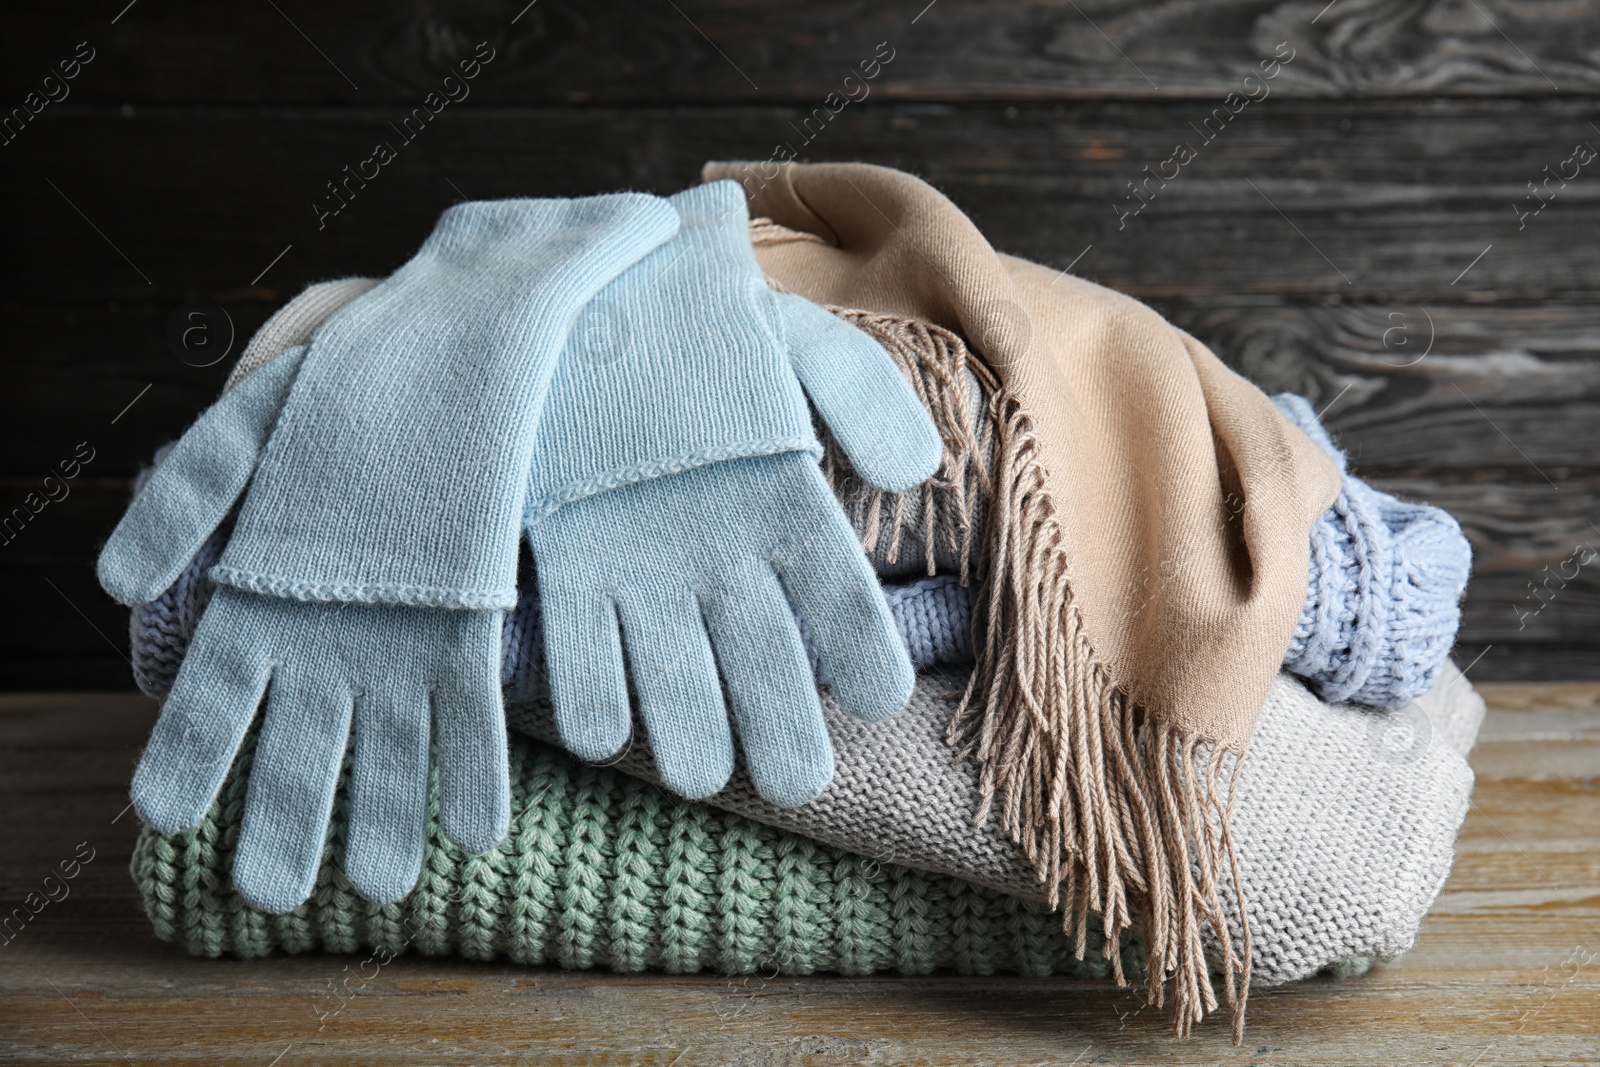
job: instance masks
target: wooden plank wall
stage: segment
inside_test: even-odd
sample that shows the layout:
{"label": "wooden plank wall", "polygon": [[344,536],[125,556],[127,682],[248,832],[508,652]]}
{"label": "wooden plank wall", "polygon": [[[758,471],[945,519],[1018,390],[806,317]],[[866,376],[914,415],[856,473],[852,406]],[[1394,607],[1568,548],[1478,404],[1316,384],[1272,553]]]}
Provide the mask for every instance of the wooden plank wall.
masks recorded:
{"label": "wooden plank wall", "polygon": [[[1600,0],[1102,0],[769,3],[631,0],[314,5],[297,0],[237,8],[183,1],[31,6],[0,35],[0,106],[41,108],[0,135],[0,196],[5,198],[4,289],[0,289],[0,517],[78,453],[93,458],[0,548],[0,687],[126,687],[125,616],[97,590],[90,566],[125,500],[131,475],[214,397],[229,360],[208,361],[169,344],[169,327],[184,304],[220,306],[236,330],[234,350],[273,309],[310,280],[388,271],[404,260],[441,209],[462,196],[573,195],[629,186],[670,193],[710,158],[869,160],[914,170],[947,191],[1002,250],[1021,254],[1146,298],[1270,390],[1296,389],[1326,408],[1362,474],[1389,489],[1448,506],[1470,531],[1477,565],[1458,657],[1477,677],[1600,677],[1600,561],[1572,573],[1580,545],[1600,550]],[[371,156],[378,141],[396,155],[336,213],[327,185]],[[407,140],[397,129],[431,91],[459,97]],[[470,82],[444,80],[475,54],[486,58]]]}

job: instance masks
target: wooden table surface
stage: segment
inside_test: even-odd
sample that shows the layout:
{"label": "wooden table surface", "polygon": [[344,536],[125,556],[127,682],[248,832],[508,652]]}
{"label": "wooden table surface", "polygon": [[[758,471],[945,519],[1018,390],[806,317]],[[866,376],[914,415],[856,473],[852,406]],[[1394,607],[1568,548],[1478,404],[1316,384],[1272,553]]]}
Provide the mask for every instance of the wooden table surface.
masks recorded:
{"label": "wooden table surface", "polygon": [[0,948],[0,1063],[385,1064],[1037,1064],[1143,1063],[1536,1064],[1600,1062],[1600,684],[1484,684],[1490,712],[1472,760],[1479,779],[1451,877],[1410,954],[1359,979],[1321,979],[1252,997],[1246,1042],[1234,1049],[1221,1019],[1179,1043],[1133,993],[1094,983],[1008,978],[755,978],[629,976],[402,957],[386,967],[338,1015],[322,1020],[326,987],[354,959],[316,954],[248,962],[196,960],[152,938],[126,869],[136,826],[125,806],[127,778],[155,713],[149,701],[125,694],[0,695],[0,786],[8,838],[0,858],[0,903],[7,915],[62,861],[87,857],[65,898],[48,904]]}

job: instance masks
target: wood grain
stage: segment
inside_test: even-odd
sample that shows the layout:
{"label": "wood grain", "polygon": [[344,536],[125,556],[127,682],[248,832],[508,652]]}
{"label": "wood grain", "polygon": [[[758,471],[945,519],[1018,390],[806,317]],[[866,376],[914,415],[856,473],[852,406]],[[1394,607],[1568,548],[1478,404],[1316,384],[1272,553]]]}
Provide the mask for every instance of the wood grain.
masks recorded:
{"label": "wood grain", "polygon": [[75,86],[77,99],[100,102],[191,102],[411,103],[433,89],[480,40],[502,54],[474,84],[474,98],[486,103],[819,101],[883,41],[897,53],[875,90],[890,99],[929,101],[1224,96],[1284,41],[1297,50],[1275,91],[1299,96],[1521,95],[1593,92],[1599,85],[1600,6],[1589,0],[1536,4],[1507,0],[1408,0],[1398,3],[1306,0],[1189,0],[1152,5],[1123,0],[1029,0],[1000,7],[977,0],[868,4],[839,0],[801,4],[699,1],[675,4],[628,0],[599,9],[571,0],[542,0],[535,5],[484,3],[385,5],[366,0],[330,7],[294,3],[224,10],[192,1],[139,7],[110,26],[115,11],[54,5],[28,11],[24,32],[8,34],[0,50],[8,97],[20,95],[77,41],[89,39],[100,53]]}
{"label": "wood grain", "polygon": [[[439,210],[460,197],[581,194],[624,186],[669,191],[692,182],[705,158],[766,158],[783,142],[809,161],[863,159],[916,170],[949,194],[1000,247],[1148,299],[1269,389],[1297,389],[1322,407],[1361,471],[1382,486],[1451,508],[1478,554],[1458,661],[1482,657],[1475,676],[1600,675],[1600,584],[1587,571],[1529,621],[1519,616],[1531,583],[1600,525],[1600,341],[1590,313],[1600,289],[1600,162],[1543,186],[1580,141],[1600,147],[1600,0],[1337,0],[1030,0],[1001,7],[969,0],[870,5],[834,0],[797,5],[629,0],[602,9],[572,1],[306,5],[227,9],[179,0],[160,4],[38,5],[17,13],[0,40],[0,99],[18,103],[81,40],[97,49],[62,102],[51,104],[0,150],[8,252],[0,309],[8,375],[0,397],[0,510],[15,507],[71,445],[87,439],[99,452],[86,480],[0,551],[0,685],[127,686],[122,614],[95,589],[88,565],[119,509],[127,477],[213,397],[224,367],[188,367],[166,348],[165,327],[179,304],[199,298],[225,307],[241,337],[307,282],[343,273],[386,273],[406,258]],[[482,40],[497,50],[470,88],[320,226],[313,204],[335,205],[326,186],[369,153]],[[1248,105],[1218,133],[1197,129],[1283,41],[1295,50],[1264,99]],[[800,127],[882,41],[894,52],[869,89],[811,137]],[[1129,185],[1158,170],[1181,140],[1199,152],[1133,216]]]}
{"label": "wood grain", "polygon": [[1243,298],[1233,295],[1183,302],[1160,300],[1159,307],[1268,392],[1291,391],[1309,397],[1362,472],[1401,475],[1411,471],[1497,471],[1497,480],[1528,480],[1560,493],[1566,474],[1600,469],[1594,438],[1584,431],[1600,420],[1600,324],[1589,301],[1454,303],[1395,301],[1309,304]]}
{"label": "wood grain", "polygon": [[1479,780],[1452,874],[1410,954],[1354,980],[1321,979],[1253,996],[1245,1045],[1235,1050],[1219,1022],[1178,1043],[1131,993],[1095,983],[1001,978],[752,978],[629,976],[403,957],[388,966],[321,1029],[317,1010],[351,958],[315,954],[250,962],[196,960],[152,940],[125,869],[133,836],[132,815],[116,820],[134,755],[154,715],[147,701],[116,695],[57,694],[0,696],[0,791],[14,831],[0,864],[0,901],[17,903],[49,867],[87,840],[96,851],[66,899],[42,912],[0,951],[0,1061],[17,1063],[396,1064],[452,1062],[570,1064],[949,1064],[994,1063],[1531,1064],[1600,1063],[1600,799],[1591,786],[1600,769],[1600,685],[1498,685],[1482,687],[1491,709],[1472,759]]}
{"label": "wood grain", "polygon": [[[1423,305],[1406,298],[1325,304],[1231,293],[1197,299],[1163,298],[1153,302],[1159,310],[1268,392],[1294,391],[1310,399],[1361,473],[1381,478],[1477,478],[1490,495],[1504,487],[1498,507],[1527,507],[1527,485],[1543,485],[1554,509],[1583,515],[1583,507],[1556,507],[1564,491],[1580,499],[1593,490],[1583,480],[1600,469],[1591,429],[1600,419],[1600,324],[1589,301]],[[298,289],[298,281],[242,294],[212,293],[234,324],[236,339],[231,357],[209,367],[192,367],[167,346],[165,327],[176,306],[150,302],[0,307],[0,331],[11,340],[15,380],[0,398],[0,417],[14,442],[0,458],[0,479],[40,477],[84,439],[98,451],[86,474],[128,477],[217,395],[234,357],[260,322]],[[1544,546],[1552,550],[1569,539],[1565,528]]]}
{"label": "wood grain", "polygon": [[[1464,666],[1492,645],[1474,675],[1501,678],[1514,669],[1590,678],[1600,672],[1593,645],[1600,628],[1600,564],[1561,581],[1560,566],[1580,545],[1600,549],[1600,465],[1593,428],[1600,419],[1600,332],[1589,304],[1575,301],[1438,305],[1360,302],[1326,305],[1233,296],[1161,299],[1160,309],[1269,391],[1294,390],[1311,398],[1351,456],[1355,469],[1385,490],[1443,507],[1458,518],[1473,544],[1475,560],[1457,658]],[[126,687],[126,615],[95,586],[88,562],[124,507],[132,474],[214,398],[227,362],[201,369],[182,363],[164,343],[167,307],[142,302],[67,311],[51,305],[0,312],[0,328],[16,339],[28,373],[0,401],[0,414],[16,442],[0,462],[0,494],[15,503],[80,439],[92,442],[98,456],[67,499],[46,509],[15,541],[0,548],[0,582],[21,607],[0,655],[0,678],[19,686]],[[243,341],[274,304],[257,293],[223,299]],[[114,424],[110,422],[147,384],[152,388]]]}
{"label": "wood grain", "polygon": [[[1545,209],[1518,221],[1538,203],[1527,186],[1562,168],[1579,142],[1600,144],[1591,102],[1558,100],[1305,101],[1273,98],[1215,130],[1204,102],[1133,102],[1036,105],[867,105],[843,112],[807,142],[800,131],[801,111],[783,107],[447,109],[407,143],[395,131],[404,109],[101,108],[67,103],[0,155],[13,209],[9,227],[16,255],[43,267],[17,273],[9,296],[36,306],[94,299],[157,300],[170,307],[193,297],[295,288],[332,272],[383,272],[403,262],[441,209],[460,197],[578,195],[627,186],[669,193],[694,182],[705,159],[766,159],[783,143],[811,161],[866,160],[914,171],[946,192],[999,248],[1140,296],[1278,295],[1309,301],[1380,300],[1426,304],[1586,297],[1600,289],[1600,243],[1572,240],[1572,234],[1600,231],[1600,159],[1539,190]],[[379,140],[392,145],[398,157],[365,183],[329,188],[363,165]],[[1198,154],[1162,188],[1158,176],[1181,141]]]}

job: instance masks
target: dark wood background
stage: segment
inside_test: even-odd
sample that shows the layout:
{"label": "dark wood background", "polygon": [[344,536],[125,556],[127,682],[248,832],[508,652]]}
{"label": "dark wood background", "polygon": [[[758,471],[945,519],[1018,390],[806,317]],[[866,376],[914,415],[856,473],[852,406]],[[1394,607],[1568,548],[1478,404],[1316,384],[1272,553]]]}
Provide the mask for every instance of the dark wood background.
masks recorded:
{"label": "dark wood background", "polygon": [[[1471,534],[1477,561],[1458,658],[1477,677],[1600,677],[1600,559],[1568,581],[1552,577],[1582,544],[1600,551],[1600,159],[1538,189],[1547,205],[1531,218],[1531,191],[1585,143],[1600,148],[1600,3],[1595,0],[1242,0],[815,3],[685,0],[313,4],[291,0],[232,6],[163,0],[98,0],[12,12],[0,40],[0,107],[15,107],[85,40],[95,53],[68,88],[0,149],[4,205],[0,516],[19,505],[83,441],[96,458],[0,552],[0,688],[126,688],[125,615],[94,584],[92,556],[120,512],[134,471],[213,399],[231,358],[203,368],[167,344],[168,321],[190,300],[219,304],[243,340],[309,280],[394,269],[446,205],[461,197],[586,194],[623,187],[669,192],[691,183],[706,158],[766,158],[787,141],[808,161],[865,159],[916,171],[950,195],[1000,247],[1146,298],[1267,388],[1308,393],[1374,483],[1451,509]],[[496,54],[471,85],[321,230],[313,207],[346,164],[353,166],[484,40]],[[1283,41],[1295,51],[1263,100],[1249,105],[1125,228],[1113,209],[1131,181],[1162,160]],[[793,129],[885,41],[894,54],[860,102],[850,104],[807,145]]]}

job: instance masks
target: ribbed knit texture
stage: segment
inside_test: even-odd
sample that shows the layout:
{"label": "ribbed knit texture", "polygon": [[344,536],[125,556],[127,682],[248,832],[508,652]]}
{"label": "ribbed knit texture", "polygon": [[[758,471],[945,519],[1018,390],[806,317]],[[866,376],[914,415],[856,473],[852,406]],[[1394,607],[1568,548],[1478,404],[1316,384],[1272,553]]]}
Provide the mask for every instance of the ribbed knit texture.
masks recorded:
{"label": "ribbed knit texture", "polygon": [[1429,690],[1440,676],[1460,624],[1460,603],[1471,569],[1471,547],[1453,517],[1439,508],[1405,502],[1371,487],[1349,473],[1347,460],[1318,421],[1308,401],[1291,393],[1273,397],[1279,409],[1335,459],[1342,473],[1341,493],[1313,527],[1306,605],[1284,660],[1284,668],[1306,679],[1318,696],[1331,703],[1352,702],[1383,707],[1399,707]]}
{"label": "ribbed knit texture", "polygon": [[[1253,984],[1281,985],[1358,956],[1393,957],[1406,951],[1450,870],[1455,836],[1469,803],[1472,773],[1466,759],[1485,705],[1458,670],[1448,666],[1437,686],[1403,711],[1381,712],[1320,702],[1290,675],[1280,674],[1261,710],[1233,810],[1233,845],[1256,890],[1245,894],[1254,949]],[[883,724],[866,724],[842,713],[826,692],[823,711],[840,761],[834,780],[816,801],[788,810],[763,801],[742,771],[709,804],[825,844],[990,886],[1025,899],[1041,899],[1046,892],[1022,852],[991,819],[979,826],[973,820],[982,800],[975,768],[951,761],[944,735],[970,668],[934,668],[922,672],[907,710]],[[513,730],[552,743],[556,737],[547,702],[510,703],[507,712]],[[612,764],[619,771],[652,781],[656,773],[647,747],[633,746]],[[1219,779],[1225,796],[1233,773],[1227,760]],[[1238,915],[1225,912],[1230,934],[1239,937]]]}
{"label": "ribbed knit texture", "polygon": [[[1469,796],[1471,773],[1465,761],[1483,714],[1483,704],[1459,672],[1447,666],[1438,684],[1402,712],[1377,713],[1321,704],[1285,674],[1262,711],[1250,751],[1258,770],[1243,784],[1235,813],[1236,840],[1242,860],[1262,884],[1249,898],[1256,954],[1255,981],[1266,986],[1295,980],[1329,967],[1357,974],[1368,958],[1405,952],[1450,868],[1452,844]],[[967,598],[952,578],[940,577],[885,591],[923,673],[910,709],[889,723],[871,727],[841,714],[825,695],[830,732],[840,752],[840,771],[822,798],[796,810],[765,805],[741,776],[714,803],[806,838],[986,883],[1024,897],[1041,892],[1024,859],[993,825],[973,827],[977,788],[970,764],[953,766],[942,737],[965,673],[924,663],[921,637],[966,631],[954,622]],[[147,694],[161,698],[210,589],[202,556],[165,598],[136,610],[133,647],[136,676]],[[505,627],[503,675],[513,728],[554,739],[542,674],[537,607],[532,581],[524,580],[524,596]],[[804,936],[812,912],[799,905],[773,912],[777,938]],[[625,755],[618,768],[637,775],[654,773],[647,750]],[[671,810],[690,822],[723,817],[690,803]],[[210,884],[227,889],[227,868],[207,858]],[[551,892],[543,881],[518,882],[540,901]],[[948,650],[956,661],[971,661],[969,645]],[[1406,749],[1388,748],[1390,736],[1410,738]]]}
{"label": "ribbed knit texture", "polygon": [[[1284,675],[1265,707],[1251,746],[1259,771],[1241,792],[1236,813],[1240,852],[1265,889],[1251,897],[1258,981],[1276,985],[1355,956],[1397,955],[1407,947],[1450,865],[1450,849],[1472,782],[1466,762],[1484,707],[1459,672],[1447,666],[1441,679],[1417,701],[1398,713],[1373,713],[1319,703]],[[970,826],[975,790],[970,765],[951,767],[941,733],[954,705],[946,693],[960,689],[965,674],[939,664],[971,662],[971,644],[945,645],[942,639],[964,633],[965,590],[944,576],[884,590],[923,679],[909,710],[891,723],[870,727],[828,709],[831,733],[841,752],[841,772],[821,799],[793,812],[765,805],[742,777],[714,801],[741,814],[845,847],[959,875],[1024,895],[1040,892],[1017,852],[994,829]],[[164,694],[210,588],[201,557],[167,596],[135,612],[134,661],[140,686],[157,700]],[[502,678],[514,728],[553,739],[545,690],[535,590],[526,578],[523,597],[506,624]],[[624,771],[653,774],[648,752],[636,751],[618,765]],[[1385,747],[1389,735],[1410,737],[1410,748],[1396,751]]]}
{"label": "ribbed knit texture", "polygon": [[[1421,738],[1419,748],[1391,754],[1376,742],[1397,716],[1364,715],[1318,704],[1284,678],[1265,707],[1252,747],[1256,787],[1247,780],[1235,819],[1247,870],[1265,871],[1263,891],[1250,896],[1259,984],[1275,984],[1330,967],[1341,973],[1360,973],[1370,956],[1404,951],[1449,868],[1451,844],[1471,778],[1461,757],[1470,746],[1483,705],[1455,672],[1409,711],[1408,725]],[[830,711],[830,723],[841,742],[843,780],[813,804],[791,813],[764,806],[742,781],[716,802],[863,852],[956,870],[1028,893],[1029,872],[1005,840],[969,826],[972,782],[941,774],[940,717],[909,745],[897,719],[884,738]],[[202,562],[158,604],[138,609],[135,624],[136,667],[143,687],[157,689],[182,655],[179,641],[210,593]],[[536,603],[526,580],[518,609],[507,619],[504,678],[539,689]],[[791,939],[816,919],[808,908],[772,912],[779,939]],[[930,695],[960,685],[960,675],[936,671],[926,701],[929,714],[947,717],[951,707]],[[336,921],[311,920],[340,932],[332,943],[353,943],[347,893]],[[353,902],[396,928],[408,911]],[[723,816],[684,804],[676,815],[695,824]],[[227,888],[226,870],[208,860],[212,884]],[[524,880],[539,900],[551,894],[548,883]],[[960,587],[947,583],[940,598],[964,602]],[[447,905],[418,905],[421,914],[437,917]],[[941,821],[930,814],[932,796],[950,817]],[[456,942],[435,937],[427,943],[448,951]],[[1262,762],[1281,769],[1261,781]],[[911,605],[923,602],[924,593],[905,591]],[[945,631],[937,619],[927,627],[935,635]],[[521,915],[528,903],[506,905]],[[631,970],[640,953],[626,953]]]}
{"label": "ribbed knit texture", "polygon": [[409,891],[420,867],[430,753],[439,759],[442,830],[465,849],[481,852],[502,838],[510,814],[500,682],[500,614],[515,605],[517,563],[535,429],[571,320],[600,288],[677,231],[678,215],[663,200],[642,193],[581,200],[513,200],[462,204],[445,211],[420,250],[391,276],[333,312],[304,345],[283,352],[219,399],[176,444],[143,485],[100,554],[99,573],[107,590],[130,604],[156,597],[242,501],[211,579],[221,585],[204,614],[133,777],[132,798],[143,820],[169,832],[195,826],[216,796],[246,730],[265,701],[260,747],[242,825],[235,879],[243,895],[265,910],[282,911],[304,900],[315,876],[341,758],[351,751],[353,785],[346,872],[368,898],[389,903]]}
{"label": "ribbed knit texture", "polygon": [[[1285,393],[1273,399],[1281,411],[1340,464],[1342,494],[1311,528],[1310,574],[1303,610],[1283,665],[1330,702],[1346,699],[1376,707],[1400,707],[1434,685],[1459,628],[1461,591],[1470,571],[1471,547],[1451,516],[1437,508],[1403,502],[1370,487],[1349,470],[1346,458],[1301,399]],[[834,449],[835,489],[880,578],[902,582],[928,570],[927,556],[940,575],[962,570],[961,538],[929,537],[923,488],[897,495],[876,490],[854,475],[842,450]],[[348,278],[311,286],[272,317],[252,340],[230,378],[231,387],[288,345],[303,343],[326,316],[376,283],[374,279]],[[986,472],[992,467],[992,430],[985,427],[989,395],[971,369],[960,369],[976,449],[971,462]],[[180,607],[164,596],[160,612],[135,625],[155,628],[149,640],[135,640],[135,672],[142,670],[140,647],[157,663],[172,663],[171,637],[162,635]],[[908,346],[907,363],[927,363],[933,336],[954,352],[956,365],[973,359],[958,335],[921,323]],[[961,508],[962,531],[973,544],[983,543],[988,506],[978,493]],[[968,612],[974,588],[948,590],[942,598]],[[210,595],[185,577],[182,585],[198,598]]]}
{"label": "ribbed knit texture", "polygon": [[[944,969],[970,975],[1001,973],[1103,977],[1110,972],[1092,932],[1084,961],[1045,907],[951,878],[857,856],[727,813],[681,801],[616,771],[582,766],[553,748],[520,739],[512,743],[513,823],[505,842],[488,854],[470,858],[438,833],[435,811],[420,881],[410,897],[382,906],[360,899],[337,866],[348,806],[342,785],[314,894],[286,915],[268,915],[245,904],[228,881],[255,743],[252,734],[216,805],[196,829],[171,836],[143,828],[130,867],[155,934],[195,955],[257,957],[275,952],[416,953],[633,972],[655,969],[676,973],[783,974],[896,972],[913,976]],[[1138,948],[1131,942],[1123,951],[1125,966],[1138,974]]]}
{"label": "ribbed knit texture", "polygon": [[[224,527],[206,543],[175,583],[159,597],[136,607],[130,617],[130,651],[136,684],[147,696],[162,701],[169,694],[201,616],[217,588],[206,573],[224,547],[229,527]],[[916,670],[939,665],[971,662],[971,587],[962,587],[954,576],[940,575],[882,587],[896,629]],[[500,681],[509,702],[520,703],[548,696],[538,592],[531,570],[520,577],[518,606],[505,615],[501,633]],[[803,643],[819,682],[828,683],[807,628],[800,622]]]}
{"label": "ribbed knit texture", "polygon": [[763,796],[791,807],[813,798],[831,778],[834,760],[795,616],[803,618],[843,707],[864,719],[882,719],[903,707],[915,678],[870,564],[816,462],[822,453],[807,398],[865,479],[882,488],[904,490],[934,475],[943,459],[940,435],[900,368],[872,338],[806,300],[769,290],[754,257],[742,191],[730,181],[695,187],[669,199],[681,219],[677,235],[613,281],[584,310],[561,357],[533,458],[527,538],[539,577],[551,698],[564,747],[583,758],[602,762],[630,743],[630,681],[668,789],[702,799],[724,786],[734,767],[736,741]]}
{"label": "ribbed knit texture", "polygon": [[807,398],[861,462],[863,476],[888,488],[906,489],[933,474],[939,459],[939,436],[891,359],[872,340],[812,304],[768,290],[751,246],[745,198],[735,182],[694,186],[667,199],[681,219],[676,235],[605,286],[578,315],[556,374],[534,454],[530,520],[595,493],[725,460],[795,451],[822,455]]}
{"label": "ribbed knit texture", "polygon": [[[1040,893],[1023,858],[994,830],[971,827],[972,771],[927,759],[953,706],[936,694],[959,683],[959,676],[935,670],[927,694],[879,740],[862,724],[831,712],[848,775],[816,803],[790,812],[764,805],[744,781],[716,799],[758,821],[696,803],[675,801],[619,770],[585,767],[554,748],[512,738],[513,833],[489,856],[469,859],[439,834],[436,806],[430,805],[428,847],[418,888],[401,903],[381,907],[358,898],[337,867],[346,838],[344,788],[340,792],[312,898],[287,916],[268,915],[245,906],[228,881],[256,745],[251,734],[216,806],[196,830],[170,836],[143,829],[131,867],[156,934],[198,955],[381,949],[578,966],[806,973],[876,966],[915,974],[946,965],[968,975],[1004,972],[1105,975],[1091,939],[1085,962],[1069,961],[1058,919],[1024,898]],[[1268,782],[1247,780],[1236,815],[1242,859],[1263,884],[1249,899],[1257,955],[1256,984],[1275,985],[1325,971],[1360,974],[1372,958],[1403,954],[1449,871],[1453,837],[1467,806],[1471,777],[1465,761],[1484,708],[1459,672],[1449,672],[1405,720],[1410,747],[1389,749],[1384,732],[1402,720],[1319,703],[1281,677],[1251,746],[1285,771]],[[1019,900],[985,887],[861,856],[896,857],[1009,886]],[[753,839],[760,844],[736,861],[724,850]],[[818,838],[856,843],[853,851],[816,844]],[[648,772],[648,758],[628,757],[630,770]],[[905,905],[882,919],[885,900]]]}
{"label": "ribbed knit texture", "polygon": [[550,383],[572,322],[597,291],[676,232],[677,214],[662,200],[639,193],[586,199],[466,202],[445,211],[422,248],[401,269],[333,314],[313,335],[306,360],[249,489],[232,539],[212,575],[220,582],[279,597],[503,610],[514,605],[516,554],[535,435]]}
{"label": "ribbed knit texture", "polygon": [[347,277],[309,285],[293,300],[274,313],[253,335],[230,371],[223,392],[231,391],[247,376],[286,349],[308,343],[316,329],[344,305],[374,288],[381,279],[361,277]]}

